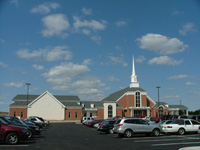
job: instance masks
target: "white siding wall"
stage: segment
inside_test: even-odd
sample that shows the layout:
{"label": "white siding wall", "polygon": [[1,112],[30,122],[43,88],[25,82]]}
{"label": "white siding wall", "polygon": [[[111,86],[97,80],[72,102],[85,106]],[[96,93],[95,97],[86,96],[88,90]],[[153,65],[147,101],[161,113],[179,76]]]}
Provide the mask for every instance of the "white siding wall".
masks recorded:
{"label": "white siding wall", "polygon": [[116,116],[116,103],[105,103],[103,104],[104,106],[104,119],[108,118],[108,106],[111,105],[112,105],[113,111],[113,115],[112,113],[113,117]]}
{"label": "white siding wall", "polygon": [[63,108],[61,104],[53,98],[50,94],[46,93],[41,97],[36,102],[32,104],[30,108],[28,108],[28,117],[31,116],[39,116],[45,119],[50,120],[64,120],[65,118],[65,108]]}

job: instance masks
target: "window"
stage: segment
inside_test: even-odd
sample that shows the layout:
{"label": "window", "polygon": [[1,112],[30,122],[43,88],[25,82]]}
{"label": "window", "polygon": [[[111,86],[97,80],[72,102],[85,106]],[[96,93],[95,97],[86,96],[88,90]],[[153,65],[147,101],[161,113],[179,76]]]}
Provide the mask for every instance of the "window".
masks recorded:
{"label": "window", "polygon": [[78,114],[79,113],[75,112],[75,118],[78,118]]}
{"label": "window", "polygon": [[185,121],[185,125],[191,125],[190,121]]}
{"label": "window", "polygon": [[84,115],[85,118],[87,116],[85,112]]}
{"label": "window", "polygon": [[90,117],[92,117],[92,113],[90,113]]}
{"label": "window", "polygon": [[14,117],[16,117],[16,112],[14,112]]}
{"label": "window", "polygon": [[192,124],[195,125],[199,125],[199,123],[195,121],[191,120]]}
{"label": "window", "polygon": [[21,112],[21,118],[23,118],[23,112]]}
{"label": "window", "polygon": [[163,117],[164,113],[163,107],[159,107],[159,113],[161,117],[162,115]]}
{"label": "window", "polygon": [[136,107],[140,107],[140,92],[136,92]]}
{"label": "window", "polygon": [[71,118],[71,112],[69,112],[68,117],[69,118]]}
{"label": "window", "polygon": [[112,105],[109,105],[108,108],[108,118],[112,118],[113,116],[112,115],[112,110],[113,112],[112,108],[113,110]]}

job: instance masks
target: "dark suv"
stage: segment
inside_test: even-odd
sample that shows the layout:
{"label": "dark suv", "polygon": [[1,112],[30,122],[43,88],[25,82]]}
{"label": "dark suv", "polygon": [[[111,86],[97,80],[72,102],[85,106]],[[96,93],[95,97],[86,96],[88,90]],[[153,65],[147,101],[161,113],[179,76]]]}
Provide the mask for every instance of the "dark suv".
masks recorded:
{"label": "dark suv", "polygon": [[17,144],[19,140],[26,139],[28,137],[27,128],[23,127],[15,126],[16,125],[11,125],[7,124],[4,120],[0,118],[0,140],[4,140],[5,141],[9,144]]}

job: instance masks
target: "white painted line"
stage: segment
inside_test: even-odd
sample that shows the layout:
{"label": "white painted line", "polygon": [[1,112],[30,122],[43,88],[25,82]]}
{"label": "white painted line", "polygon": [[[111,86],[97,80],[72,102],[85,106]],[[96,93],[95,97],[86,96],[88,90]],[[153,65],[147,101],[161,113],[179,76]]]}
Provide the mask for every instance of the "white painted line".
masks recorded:
{"label": "white painted line", "polygon": [[151,140],[142,140],[142,139],[139,141],[133,141],[136,142],[147,142],[160,141],[172,141],[177,140],[175,141],[180,140],[191,140],[189,139],[199,140],[199,138],[184,138],[180,139],[165,139]]}
{"label": "white painted line", "polygon": [[200,142],[189,142],[187,143],[171,143],[157,144],[152,144],[152,146],[158,146],[171,145],[181,145],[185,144],[183,145],[192,144],[199,144]]}

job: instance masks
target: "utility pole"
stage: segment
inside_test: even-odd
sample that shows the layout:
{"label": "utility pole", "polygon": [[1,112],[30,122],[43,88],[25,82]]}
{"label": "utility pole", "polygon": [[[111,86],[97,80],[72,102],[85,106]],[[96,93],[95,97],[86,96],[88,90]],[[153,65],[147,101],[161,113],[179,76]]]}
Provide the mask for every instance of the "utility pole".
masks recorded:
{"label": "utility pole", "polygon": [[160,107],[159,96],[159,88],[162,88],[160,86],[156,86],[156,87],[158,90],[158,117],[160,117],[160,108],[159,105]]}

